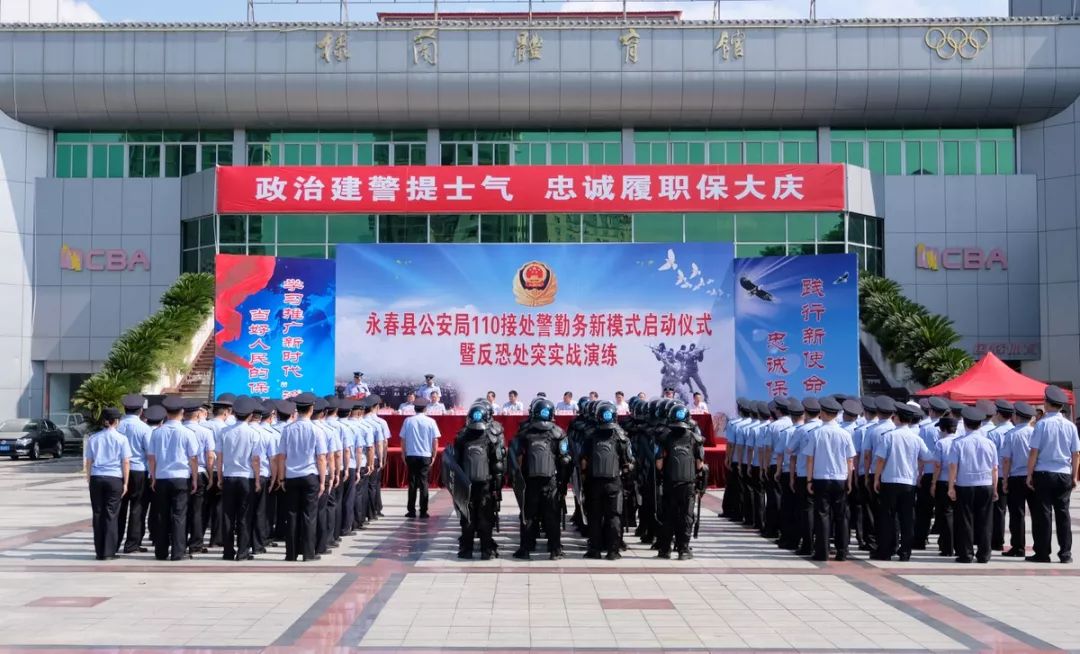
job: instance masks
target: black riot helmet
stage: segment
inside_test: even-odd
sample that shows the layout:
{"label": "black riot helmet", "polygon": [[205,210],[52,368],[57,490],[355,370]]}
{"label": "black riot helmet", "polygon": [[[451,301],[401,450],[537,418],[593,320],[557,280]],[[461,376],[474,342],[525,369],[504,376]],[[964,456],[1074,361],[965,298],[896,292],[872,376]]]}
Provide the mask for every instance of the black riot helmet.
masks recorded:
{"label": "black riot helmet", "polygon": [[655,410],[654,414],[658,422],[665,422],[668,418],[668,414],[671,408],[676,402],[675,400],[668,398],[664,398],[659,401]]}
{"label": "black riot helmet", "polygon": [[631,417],[635,416],[635,410],[638,404],[641,400],[635,395],[630,398],[627,402],[628,412]]}
{"label": "black riot helmet", "polygon": [[531,419],[535,421],[545,422],[549,422],[553,419],[555,412],[554,406],[552,402],[546,398],[537,398],[531,402],[529,414]]}
{"label": "black riot helmet", "polygon": [[601,426],[616,424],[618,414],[615,405],[609,401],[596,401],[594,408],[594,417],[597,424]]}
{"label": "black riot helmet", "polygon": [[486,399],[477,399],[470,407],[467,416],[467,426],[471,429],[485,429],[490,422],[492,417],[492,412],[490,406]]}
{"label": "black riot helmet", "polygon": [[688,425],[690,420],[690,412],[685,405],[680,402],[673,402],[669,407],[666,416],[669,422],[684,425]]}
{"label": "black riot helmet", "polygon": [[584,416],[587,403],[589,402],[588,396],[583,396],[578,399],[577,403],[578,413],[579,416]]}

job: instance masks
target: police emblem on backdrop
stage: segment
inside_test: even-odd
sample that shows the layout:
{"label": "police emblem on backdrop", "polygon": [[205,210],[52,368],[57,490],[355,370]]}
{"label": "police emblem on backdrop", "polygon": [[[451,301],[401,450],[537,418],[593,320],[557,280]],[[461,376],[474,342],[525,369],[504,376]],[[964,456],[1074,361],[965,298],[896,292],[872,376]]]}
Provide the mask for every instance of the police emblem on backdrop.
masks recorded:
{"label": "police emblem on backdrop", "polygon": [[516,302],[525,306],[532,307],[546,306],[554,301],[557,290],[557,280],[553,271],[544,263],[537,261],[530,261],[521,266],[514,278],[513,289]]}

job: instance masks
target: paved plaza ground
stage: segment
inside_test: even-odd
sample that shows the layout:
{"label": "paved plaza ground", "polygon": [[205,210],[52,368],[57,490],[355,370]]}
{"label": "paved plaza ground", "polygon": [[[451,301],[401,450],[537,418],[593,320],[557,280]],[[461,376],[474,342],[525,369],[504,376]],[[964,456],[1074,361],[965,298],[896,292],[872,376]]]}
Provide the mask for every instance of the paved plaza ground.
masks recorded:
{"label": "paved plaza ground", "polygon": [[794,651],[981,651],[1080,650],[1080,564],[1039,565],[997,556],[987,565],[959,565],[930,552],[916,552],[910,562],[871,563],[861,551],[853,562],[819,564],[787,553],[746,530],[716,518],[721,493],[709,494],[694,561],[662,561],[635,540],[625,558],[616,562],[583,560],[583,541],[568,536],[566,560],[521,562],[508,558],[516,545],[516,506],[511,492],[504,495],[500,545],[505,558],[488,562],[456,560],[457,525],[446,493],[435,494],[430,521],[404,519],[404,491],[385,492],[386,516],[316,563],[285,563],[281,547],[251,562],[224,562],[212,553],[176,563],[157,562],[151,554],[127,555],[116,561],[94,561],[88,494],[75,459],[54,462],[0,462],[0,650],[75,651],[82,649],[263,650],[285,653],[350,647],[371,651],[583,650]]}

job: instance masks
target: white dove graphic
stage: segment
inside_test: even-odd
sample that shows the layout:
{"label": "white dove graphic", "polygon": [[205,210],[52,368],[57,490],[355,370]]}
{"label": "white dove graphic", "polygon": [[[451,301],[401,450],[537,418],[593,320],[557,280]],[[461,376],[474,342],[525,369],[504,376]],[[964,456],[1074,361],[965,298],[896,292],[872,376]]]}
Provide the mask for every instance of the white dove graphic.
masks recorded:
{"label": "white dove graphic", "polygon": [[676,270],[677,274],[676,282],[674,283],[678,286],[681,286],[687,282],[686,278],[682,270]]}
{"label": "white dove graphic", "polygon": [[659,271],[673,270],[677,270],[678,268],[673,250],[674,249],[668,249],[666,258],[663,264],[659,267]]}
{"label": "white dove graphic", "polygon": [[696,263],[691,263],[691,273],[688,279],[693,279],[701,275],[701,271]]}

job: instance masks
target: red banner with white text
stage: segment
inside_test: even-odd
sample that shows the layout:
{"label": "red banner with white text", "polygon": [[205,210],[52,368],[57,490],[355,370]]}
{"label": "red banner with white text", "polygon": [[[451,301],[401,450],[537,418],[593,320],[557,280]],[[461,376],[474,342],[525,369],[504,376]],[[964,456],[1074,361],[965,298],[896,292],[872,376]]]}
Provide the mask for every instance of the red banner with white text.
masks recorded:
{"label": "red banner with white text", "polygon": [[841,164],[772,165],[445,166],[257,166],[217,167],[217,213],[344,213],[417,214],[746,212],[784,212],[839,211],[844,209],[844,170]]}

